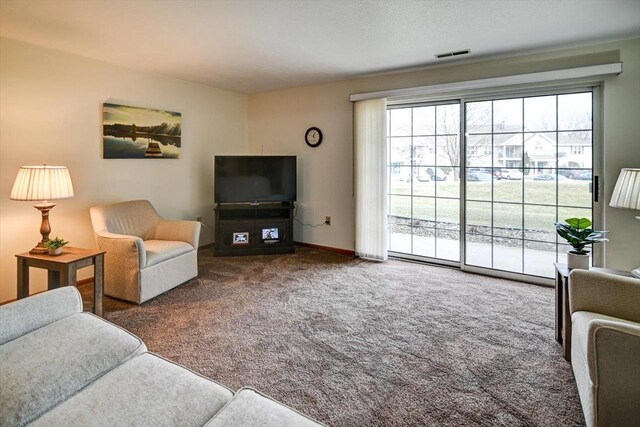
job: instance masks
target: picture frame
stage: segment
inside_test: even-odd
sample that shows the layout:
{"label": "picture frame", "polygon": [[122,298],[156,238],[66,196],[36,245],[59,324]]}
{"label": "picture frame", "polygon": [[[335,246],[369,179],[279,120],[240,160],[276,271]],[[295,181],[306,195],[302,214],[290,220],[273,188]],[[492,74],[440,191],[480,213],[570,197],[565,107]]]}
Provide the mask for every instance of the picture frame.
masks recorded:
{"label": "picture frame", "polygon": [[276,227],[272,228],[263,228],[262,231],[262,240],[275,240],[279,239],[279,229]]}
{"label": "picture frame", "polygon": [[131,106],[104,102],[103,107],[103,159],[179,159],[181,151],[181,137],[182,115],[178,112]]}
{"label": "picture frame", "polygon": [[232,238],[232,245],[248,245],[249,243],[249,232],[234,232]]}

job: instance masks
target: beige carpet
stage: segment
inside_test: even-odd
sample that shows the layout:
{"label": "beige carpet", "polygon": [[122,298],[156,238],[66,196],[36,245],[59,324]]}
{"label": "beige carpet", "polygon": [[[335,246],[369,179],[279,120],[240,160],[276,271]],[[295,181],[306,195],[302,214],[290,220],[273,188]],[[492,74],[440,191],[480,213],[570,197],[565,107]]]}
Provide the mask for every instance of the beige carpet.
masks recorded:
{"label": "beige carpet", "polygon": [[[380,426],[434,425],[453,426],[570,426],[584,423],[570,365],[562,359],[560,346],[553,340],[554,296],[552,289],[465,273],[455,270],[398,261],[374,263],[316,250],[297,248],[296,255],[214,258],[208,250],[200,255],[200,277],[138,307],[110,299],[105,300],[106,318],[143,338],[149,349],[235,389],[250,385],[321,421],[334,426]],[[83,287],[85,297],[90,298],[90,287]]]}

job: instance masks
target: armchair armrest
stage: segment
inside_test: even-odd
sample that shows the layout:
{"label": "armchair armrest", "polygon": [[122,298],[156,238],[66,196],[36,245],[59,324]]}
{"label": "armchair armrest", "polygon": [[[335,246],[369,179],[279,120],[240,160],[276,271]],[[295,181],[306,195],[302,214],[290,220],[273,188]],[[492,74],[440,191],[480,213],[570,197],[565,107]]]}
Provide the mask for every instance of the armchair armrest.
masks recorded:
{"label": "armchair armrest", "polygon": [[198,247],[201,225],[198,221],[178,220],[161,220],[156,227],[155,235],[155,239],[159,240],[180,241],[187,243],[197,249]]}
{"label": "armchair armrest", "polygon": [[594,319],[589,322],[587,359],[589,374],[597,394],[595,398],[598,403],[596,407],[596,425],[637,425],[640,420],[640,408],[637,404],[640,400],[640,340],[640,324],[604,319]]}
{"label": "armchair armrest", "polygon": [[137,268],[143,268],[146,264],[146,253],[143,240],[139,237],[130,235],[125,235],[106,232],[99,232],[95,234],[97,242],[100,249],[107,251],[107,258],[110,258],[114,256],[121,257],[124,259],[131,259],[132,256],[137,260],[138,264]]}
{"label": "armchair armrest", "polygon": [[571,313],[578,311],[585,311],[597,313],[628,320],[640,323],[640,279],[631,278],[584,270],[573,270],[570,275],[569,284],[569,304]]}
{"label": "armchair armrest", "polygon": [[82,312],[83,306],[82,299],[77,289],[73,286],[69,286],[34,295],[0,307],[0,345],[68,316]]}

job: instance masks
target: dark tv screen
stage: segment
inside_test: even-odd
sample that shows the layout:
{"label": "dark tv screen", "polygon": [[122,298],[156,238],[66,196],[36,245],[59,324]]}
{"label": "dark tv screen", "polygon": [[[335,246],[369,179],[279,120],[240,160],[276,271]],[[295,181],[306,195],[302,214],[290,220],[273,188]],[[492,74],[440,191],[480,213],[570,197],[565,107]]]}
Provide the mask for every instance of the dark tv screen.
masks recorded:
{"label": "dark tv screen", "polygon": [[273,202],[289,202],[296,201],[296,190],[297,186],[296,179],[296,156],[215,156],[214,166],[215,182],[215,203]]}

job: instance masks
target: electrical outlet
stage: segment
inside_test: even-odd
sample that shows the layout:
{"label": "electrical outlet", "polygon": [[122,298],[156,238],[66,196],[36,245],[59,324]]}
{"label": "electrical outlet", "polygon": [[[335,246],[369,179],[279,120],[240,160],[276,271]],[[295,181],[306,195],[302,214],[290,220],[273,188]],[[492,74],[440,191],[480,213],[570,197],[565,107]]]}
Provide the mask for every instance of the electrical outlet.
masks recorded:
{"label": "electrical outlet", "polygon": [[325,216],[325,224],[327,225],[331,225],[331,216]]}
{"label": "electrical outlet", "polygon": [[197,216],[196,219],[196,221],[201,222],[202,222],[202,218],[201,216]]}

